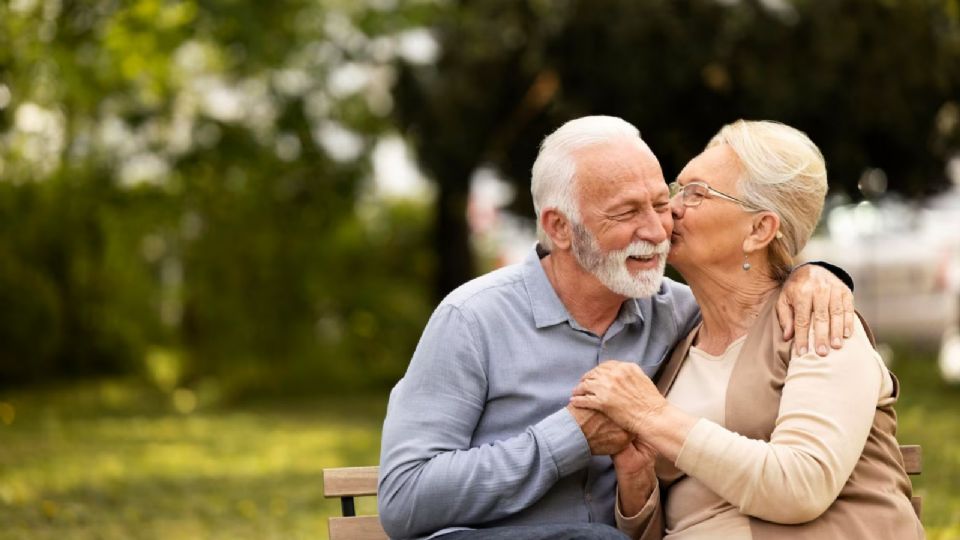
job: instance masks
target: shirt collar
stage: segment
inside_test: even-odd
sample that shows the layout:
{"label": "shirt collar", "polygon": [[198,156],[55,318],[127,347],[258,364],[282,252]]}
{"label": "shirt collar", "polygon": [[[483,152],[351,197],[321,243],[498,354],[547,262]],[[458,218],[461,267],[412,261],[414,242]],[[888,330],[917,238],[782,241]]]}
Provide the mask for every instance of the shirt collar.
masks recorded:
{"label": "shirt collar", "polygon": [[536,247],[534,247],[523,261],[523,279],[528,294],[535,323],[537,328],[542,328],[554,325],[572,319],[550,282],[542,265]]}
{"label": "shirt collar", "polygon": [[[543,328],[568,321],[576,328],[580,328],[579,324],[572,318],[560,299],[549,280],[541,263],[537,245],[530,252],[523,262],[523,280],[528,293],[535,322],[537,328]],[[628,299],[623,304],[617,318],[620,324],[630,324],[644,321],[640,302],[650,299]]]}

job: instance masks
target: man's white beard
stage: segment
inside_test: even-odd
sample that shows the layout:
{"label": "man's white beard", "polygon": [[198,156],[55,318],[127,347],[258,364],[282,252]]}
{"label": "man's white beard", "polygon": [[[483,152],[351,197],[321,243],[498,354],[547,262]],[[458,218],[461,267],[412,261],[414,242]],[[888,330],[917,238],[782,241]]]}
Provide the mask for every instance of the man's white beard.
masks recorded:
{"label": "man's white beard", "polygon": [[[602,251],[596,238],[581,223],[573,224],[574,239],[571,246],[574,255],[579,264],[599,280],[602,284],[615,293],[632,298],[641,298],[653,296],[660,288],[670,247],[669,239],[657,244],[638,240],[623,249],[606,252]],[[642,270],[636,275],[631,273],[626,264],[627,258],[631,256],[649,256],[655,254],[659,256],[657,268]]]}

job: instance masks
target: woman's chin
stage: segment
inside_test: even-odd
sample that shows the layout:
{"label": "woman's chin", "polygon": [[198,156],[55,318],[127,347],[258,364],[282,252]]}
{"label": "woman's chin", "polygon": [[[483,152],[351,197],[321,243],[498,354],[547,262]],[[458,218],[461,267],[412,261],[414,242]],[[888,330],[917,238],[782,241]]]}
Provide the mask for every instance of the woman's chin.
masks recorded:
{"label": "woman's chin", "polygon": [[686,264],[686,257],[684,257],[683,249],[675,245],[674,244],[669,252],[667,258],[667,263],[678,272],[682,275]]}
{"label": "woman's chin", "polygon": [[682,249],[678,246],[676,242],[672,242],[671,247],[668,253],[667,258],[667,263],[673,266],[675,266],[678,260],[682,260]]}

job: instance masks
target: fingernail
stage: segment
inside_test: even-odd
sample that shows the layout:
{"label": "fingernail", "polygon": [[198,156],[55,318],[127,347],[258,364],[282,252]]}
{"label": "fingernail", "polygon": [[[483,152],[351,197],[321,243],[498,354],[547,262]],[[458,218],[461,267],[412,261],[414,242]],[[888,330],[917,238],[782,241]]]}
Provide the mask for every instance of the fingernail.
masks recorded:
{"label": "fingernail", "polygon": [[820,345],[817,347],[817,351],[819,355],[824,356],[827,354],[827,347],[824,345]]}
{"label": "fingernail", "polygon": [[852,330],[848,328],[845,328],[844,332],[844,336],[845,338],[849,338],[852,334]]}
{"label": "fingernail", "polygon": [[799,348],[799,355],[805,355],[807,352],[807,347],[803,346]]}
{"label": "fingernail", "polygon": [[836,348],[840,348],[841,346],[841,342],[840,338],[834,338],[832,342],[833,347]]}

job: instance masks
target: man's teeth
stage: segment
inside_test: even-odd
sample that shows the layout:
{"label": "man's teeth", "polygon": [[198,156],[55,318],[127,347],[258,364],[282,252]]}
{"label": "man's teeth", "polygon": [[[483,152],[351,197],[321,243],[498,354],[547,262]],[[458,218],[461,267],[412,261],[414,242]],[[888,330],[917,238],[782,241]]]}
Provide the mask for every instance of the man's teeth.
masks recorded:
{"label": "man's teeth", "polygon": [[652,260],[654,256],[652,255],[649,255],[645,256],[630,256],[629,258],[637,260],[645,261]]}

